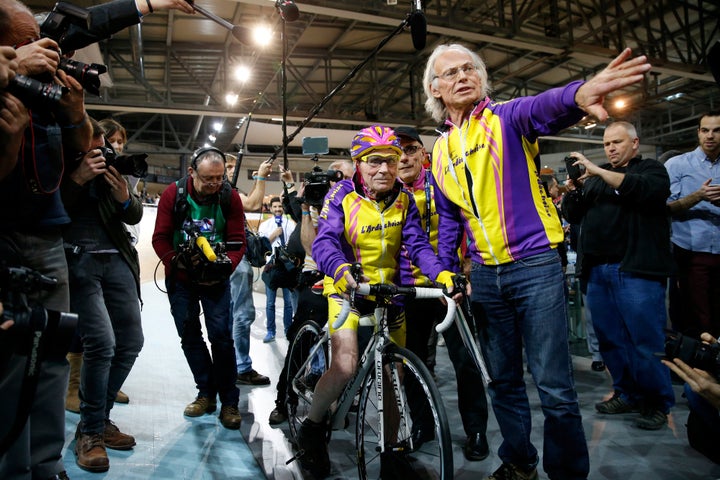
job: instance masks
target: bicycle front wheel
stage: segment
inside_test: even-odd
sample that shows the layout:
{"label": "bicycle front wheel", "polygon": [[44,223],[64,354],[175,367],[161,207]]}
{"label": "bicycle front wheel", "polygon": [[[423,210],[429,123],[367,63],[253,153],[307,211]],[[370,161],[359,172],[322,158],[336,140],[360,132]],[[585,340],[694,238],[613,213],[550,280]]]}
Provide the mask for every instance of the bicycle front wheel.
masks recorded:
{"label": "bicycle front wheel", "polygon": [[322,375],[328,368],[327,343],[323,344],[310,359],[310,353],[322,334],[322,328],[312,321],[307,321],[298,331],[294,338],[288,351],[287,374],[287,391],[285,403],[288,415],[288,424],[293,442],[295,441],[300,427],[309,412],[315,385]]}
{"label": "bicycle front wheel", "polygon": [[[413,478],[453,480],[453,463],[451,439],[448,421],[440,394],[427,368],[415,354],[405,349],[390,343],[382,354],[386,381],[383,386],[384,404],[384,453],[381,454],[379,427],[379,404],[376,391],[374,370],[370,371],[365,379],[361,393],[356,428],[356,443],[358,451],[358,471],[360,479],[397,478]],[[412,418],[425,418],[425,429],[429,420],[433,424],[431,432],[425,434],[421,446],[412,440]],[[396,371],[401,379],[397,397],[390,380]],[[408,395],[424,397],[421,402],[412,401],[412,413],[408,405]]]}

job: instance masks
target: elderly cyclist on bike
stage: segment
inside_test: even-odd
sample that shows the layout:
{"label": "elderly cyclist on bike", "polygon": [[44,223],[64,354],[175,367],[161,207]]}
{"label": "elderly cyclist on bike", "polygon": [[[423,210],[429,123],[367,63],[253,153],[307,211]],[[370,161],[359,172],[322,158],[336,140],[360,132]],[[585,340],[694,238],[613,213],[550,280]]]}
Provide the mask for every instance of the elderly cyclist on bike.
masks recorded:
{"label": "elderly cyclist on bike", "polygon": [[[318,233],[311,249],[319,270],[326,274],[324,291],[329,303],[329,320],[332,356],[329,368],[316,384],[310,411],[297,436],[298,449],[305,452],[298,457],[303,467],[317,476],[326,476],[331,468],[327,450],[325,417],[331,405],[354,374],[358,363],[358,341],[357,330],[359,316],[373,312],[374,302],[356,296],[353,308],[345,323],[337,330],[331,326],[341,310],[342,297],[348,290],[357,286],[350,272],[351,263],[360,262],[368,283],[395,283],[399,270],[398,261],[402,244],[406,247],[413,262],[426,274],[449,290],[453,289],[453,273],[443,270],[421,226],[420,217],[412,195],[405,191],[397,180],[397,166],[402,152],[399,141],[392,129],[377,124],[359,131],[353,139],[350,152],[355,164],[356,172],[352,179],[339,181],[326,197],[318,222]],[[392,341],[403,346],[405,341],[404,316],[402,306],[393,304],[387,312]]]}

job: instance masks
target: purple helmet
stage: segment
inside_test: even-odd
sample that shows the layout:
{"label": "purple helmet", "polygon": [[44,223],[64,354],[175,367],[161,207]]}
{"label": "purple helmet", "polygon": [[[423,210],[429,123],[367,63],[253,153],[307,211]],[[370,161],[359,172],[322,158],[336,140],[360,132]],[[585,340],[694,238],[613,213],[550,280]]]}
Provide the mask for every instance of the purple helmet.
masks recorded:
{"label": "purple helmet", "polygon": [[395,133],[391,128],[380,125],[373,125],[359,131],[354,137],[352,141],[350,152],[352,158],[357,159],[375,149],[380,149],[389,148],[395,150],[400,156],[402,152],[399,140]]}

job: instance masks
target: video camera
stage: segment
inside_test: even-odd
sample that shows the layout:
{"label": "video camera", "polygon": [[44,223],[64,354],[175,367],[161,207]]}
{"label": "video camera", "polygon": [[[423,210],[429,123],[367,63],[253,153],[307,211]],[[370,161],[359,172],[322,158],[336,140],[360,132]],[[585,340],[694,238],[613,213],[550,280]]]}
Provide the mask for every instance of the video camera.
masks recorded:
{"label": "video camera", "polygon": [[218,242],[212,247],[206,237],[202,235],[199,226],[190,220],[186,220],[182,227],[183,232],[187,235],[187,241],[180,244],[178,248],[179,252],[178,258],[186,268],[193,283],[205,285],[219,283],[228,280],[233,271],[232,262],[225,252],[229,249],[240,248],[242,242]]}
{"label": "video camera", "polygon": [[117,155],[113,149],[106,146],[101,146],[100,149],[106,161],[106,165],[115,167],[120,174],[133,176],[139,178],[143,178],[147,176],[148,170],[148,165],[146,159],[148,154],[135,154]]}
{"label": "video camera", "polygon": [[[63,2],[57,2],[40,27],[41,36],[55,40],[63,50],[63,42],[71,25],[75,25],[86,30],[90,28],[90,13],[87,9]],[[94,95],[99,95],[100,80],[99,76],[107,72],[107,66],[100,64],[87,64],[78,61],[62,58],[58,67],[81,84],[85,90]]]}
{"label": "video camera", "polygon": [[304,137],[302,147],[303,151],[303,155],[313,155],[313,160],[316,164],[310,173],[306,173],[304,182],[305,186],[304,191],[304,196],[297,199],[302,203],[306,203],[317,208],[321,208],[325,197],[330,187],[330,182],[336,182],[343,179],[345,175],[340,171],[331,169],[324,171],[317,164],[319,154],[326,154],[329,152],[328,137]]}
{"label": "video camera", "polygon": [[30,356],[39,369],[39,360],[46,358],[58,360],[65,358],[76,329],[78,318],[77,314],[48,310],[40,305],[30,305],[27,298],[28,293],[50,290],[56,286],[57,280],[25,267],[9,267],[2,265],[0,269],[0,298],[4,309],[0,322],[13,319],[14,325],[6,331],[0,330],[0,354],[8,358],[13,353]]}
{"label": "video camera", "polygon": [[665,349],[665,358],[671,360],[675,358],[679,358],[690,367],[697,368],[706,371],[711,374],[716,378],[720,379],[720,343],[708,344],[694,338],[683,335],[680,333],[666,330]]}

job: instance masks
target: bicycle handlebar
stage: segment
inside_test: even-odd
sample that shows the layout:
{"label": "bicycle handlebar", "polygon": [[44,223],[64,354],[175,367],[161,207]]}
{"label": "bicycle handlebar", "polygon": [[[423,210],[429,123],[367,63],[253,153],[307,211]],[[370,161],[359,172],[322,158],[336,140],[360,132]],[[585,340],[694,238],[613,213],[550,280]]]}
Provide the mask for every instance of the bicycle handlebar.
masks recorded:
{"label": "bicycle handlebar", "polygon": [[[431,287],[400,287],[390,284],[374,284],[360,283],[355,290],[356,294],[390,298],[399,295],[405,295],[420,299],[441,298],[445,297],[447,304],[447,312],[445,317],[436,327],[437,332],[441,332],[447,329],[453,321],[457,305],[453,299],[445,294],[443,288]],[[344,299],[339,315],[333,324],[333,329],[338,329],[344,324],[350,312],[351,306],[349,299]]]}

